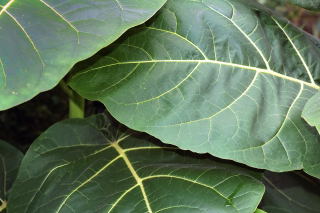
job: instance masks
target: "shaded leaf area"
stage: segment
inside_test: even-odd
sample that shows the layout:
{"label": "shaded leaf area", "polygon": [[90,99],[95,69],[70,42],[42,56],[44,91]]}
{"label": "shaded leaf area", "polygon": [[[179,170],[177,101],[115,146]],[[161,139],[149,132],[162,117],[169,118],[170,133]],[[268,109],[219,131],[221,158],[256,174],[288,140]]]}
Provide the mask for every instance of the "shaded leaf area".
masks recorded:
{"label": "shaded leaf area", "polygon": [[6,208],[8,195],[10,192],[12,185],[16,178],[20,164],[21,161],[23,157],[23,154],[19,150],[7,143],[1,140],[0,141],[0,212],[4,212]]}
{"label": "shaded leaf area", "polygon": [[41,0],[37,1],[31,0],[11,0],[0,3],[0,110],[7,109],[30,99],[39,93],[50,89],[54,87],[72,67],[76,63],[91,56],[102,48],[110,44],[128,29],[144,22],[150,18],[165,2],[165,0],[157,0],[153,1],[145,0],[106,0],[102,1],[80,0]]}
{"label": "shaded leaf area", "polygon": [[320,182],[311,178],[298,173],[286,173],[278,174],[274,173],[266,172],[264,177],[265,181],[264,182],[266,186],[266,193],[264,196],[261,206],[261,208],[271,213],[318,213],[320,210]]}
{"label": "shaded leaf area", "polygon": [[78,65],[70,84],[75,90],[88,99],[101,101],[116,119],[133,129],[146,132],[166,143],[176,145],[180,148],[200,153],[209,153],[220,158],[229,159],[254,167],[277,171],[285,171],[303,169],[312,176],[320,177],[320,137],[301,117],[302,110],[307,100],[319,91],[320,87],[315,82],[320,79],[319,42],[290,24],[288,21],[280,19],[262,6],[252,1],[226,0],[210,0],[200,1],[170,0],[153,19],[144,26],[132,30],[111,47],[102,51],[93,58]]}
{"label": "shaded leaf area", "polygon": [[311,126],[316,127],[319,133],[320,133],[320,92],[316,93],[311,99],[309,99],[305,106],[303,111],[302,116]]}
{"label": "shaded leaf area", "polygon": [[264,185],[258,181],[259,174],[243,168],[209,159],[205,156],[194,155],[189,152],[178,150],[174,147],[165,147],[149,137],[126,130],[113,124],[104,115],[98,115],[87,119],[76,119],[64,121],[51,127],[34,142],[23,161],[19,174],[9,199],[8,213],[33,212],[56,212],[134,212],[138,213],[149,212],[220,212],[254,212],[261,199],[264,192]]}

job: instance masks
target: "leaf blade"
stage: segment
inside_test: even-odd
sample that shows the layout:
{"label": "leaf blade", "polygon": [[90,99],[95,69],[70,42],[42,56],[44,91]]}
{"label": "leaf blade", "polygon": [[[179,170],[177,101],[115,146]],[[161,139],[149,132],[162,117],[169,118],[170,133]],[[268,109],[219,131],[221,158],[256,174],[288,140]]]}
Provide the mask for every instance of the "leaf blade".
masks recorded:
{"label": "leaf blade", "polygon": [[[114,117],[131,128],[149,133],[164,142],[176,145],[183,149],[201,153],[208,153],[224,159],[231,159],[253,167],[277,171],[285,171],[303,169],[310,174],[320,177],[318,172],[320,159],[317,154],[319,138],[305,124],[301,117],[301,112],[307,100],[320,90],[314,82],[320,78],[318,59],[320,55],[317,41],[253,2],[216,0],[200,1],[176,1],[168,2],[158,15],[145,26],[131,31],[130,36],[125,37],[104,53],[98,54],[89,68],[83,69],[72,77],[70,84],[77,92],[89,99],[102,101]],[[84,83],[90,78],[90,86]]]}
{"label": "leaf blade", "polygon": [[17,1],[11,0],[4,5],[0,5],[0,25],[1,33],[0,42],[1,46],[0,57],[0,110],[4,110],[26,101],[30,99],[41,92],[51,89],[67,74],[74,64],[91,56],[103,47],[107,46],[127,30],[132,27],[141,24],[151,17],[165,2],[165,0],[149,1],[125,0],[108,0],[103,2],[81,1],[61,1],[59,2],[50,0],[32,1]]}
{"label": "leaf blade", "polygon": [[298,173],[289,173],[277,174],[269,172],[266,172],[264,177],[266,188],[266,193],[263,200],[261,205],[263,209],[265,209],[270,212],[280,213],[289,212],[295,213],[302,212],[310,213],[318,211],[318,202],[317,202],[320,198],[317,192],[319,185],[317,181],[311,178]]}
{"label": "leaf blade", "polygon": [[0,141],[0,194],[0,211],[4,210],[7,206],[7,202],[8,194],[16,178],[16,177],[20,163],[23,157],[23,155],[19,150],[5,142],[1,140]]}
{"label": "leaf blade", "polygon": [[[258,174],[242,168],[202,158],[197,159],[184,152],[180,152],[174,147],[166,147],[152,142],[151,138],[147,139],[127,134],[122,130],[110,126],[110,121],[99,115],[85,120],[71,120],[62,122],[52,127],[47,131],[34,143],[24,159],[18,178],[10,198],[9,212],[41,212],[45,209],[50,212],[70,212],[74,211],[91,212],[123,212],[127,211],[144,212],[159,212],[163,211],[174,212],[195,212],[211,210],[219,210],[219,212],[233,212],[237,209],[241,212],[251,212],[255,210],[264,192],[264,186],[254,177]],[[40,164],[41,160],[42,169],[36,166],[30,171],[31,165]]]}
{"label": "leaf blade", "polygon": [[310,125],[317,128],[317,129],[320,134],[320,109],[319,105],[320,101],[320,92],[319,92],[313,96],[313,97],[309,99],[304,108],[302,114],[302,116],[309,124]]}

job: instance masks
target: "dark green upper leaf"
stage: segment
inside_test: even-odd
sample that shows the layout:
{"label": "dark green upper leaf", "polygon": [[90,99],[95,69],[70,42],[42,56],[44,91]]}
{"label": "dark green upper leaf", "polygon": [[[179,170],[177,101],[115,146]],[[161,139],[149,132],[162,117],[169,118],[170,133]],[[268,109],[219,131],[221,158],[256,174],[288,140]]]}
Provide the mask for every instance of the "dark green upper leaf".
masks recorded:
{"label": "dark green upper leaf", "polygon": [[312,126],[316,127],[319,133],[320,133],[320,92],[318,92],[318,93],[308,100],[303,110],[302,117]]}
{"label": "dark green upper leaf", "polygon": [[164,142],[176,145],[181,148],[201,153],[207,152],[217,157],[231,159],[255,167],[278,171],[284,171],[302,169],[314,176],[320,177],[320,136],[308,126],[300,115],[307,100],[319,91],[320,87],[315,82],[320,79],[320,45],[318,41],[294,27],[286,21],[282,20],[252,1],[244,0],[170,0],[157,16],[144,27],[138,28],[126,35],[113,46],[85,64],[94,63],[77,74],[71,80],[70,85],[83,96],[93,100],[100,100],[117,119],[131,128],[149,133]]}
{"label": "dark green upper leaf", "polygon": [[108,120],[104,120],[103,115],[84,120],[68,120],[55,125],[48,130],[37,139],[26,154],[9,200],[9,213],[52,213],[69,213],[77,212],[86,213],[99,212],[104,213],[117,212],[122,213],[127,212],[140,213],[151,212],[182,213],[236,212],[253,213],[263,196],[264,186],[252,176],[258,175],[237,167],[207,159],[187,152],[178,151],[175,147],[163,147],[156,144],[135,134],[129,135],[120,129],[112,129]]}
{"label": "dark green upper leaf", "polygon": [[271,213],[320,213],[320,193],[319,195],[320,187],[319,182],[315,181],[311,178],[293,173],[288,173],[278,174],[266,172],[265,177],[266,193],[264,196],[262,203],[262,208],[267,211]]}
{"label": "dark green upper leaf", "polygon": [[75,63],[92,55],[103,47],[108,45],[120,36],[123,32],[132,27],[142,23],[151,17],[165,2],[165,0],[98,0],[94,1],[90,0],[9,0],[0,3],[0,110],[6,109],[28,100],[43,91],[50,89],[56,85],[71,68]]}
{"label": "dark green upper leaf", "polygon": [[14,147],[5,142],[0,140],[0,212],[2,212],[2,210],[6,208],[7,202],[8,192],[9,192],[14,181],[15,181],[19,166],[21,161],[23,157],[23,154],[18,150]]}

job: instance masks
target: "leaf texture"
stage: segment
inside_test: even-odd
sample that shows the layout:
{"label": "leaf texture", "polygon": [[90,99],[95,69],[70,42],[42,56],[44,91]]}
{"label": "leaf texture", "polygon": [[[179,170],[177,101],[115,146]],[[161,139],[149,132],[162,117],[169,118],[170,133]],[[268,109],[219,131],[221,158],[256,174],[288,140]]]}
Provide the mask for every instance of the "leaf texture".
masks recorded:
{"label": "leaf texture", "polygon": [[188,152],[180,151],[173,147],[164,147],[156,142],[131,132],[131,136],[121,128],[115,128],[102,114],[85,120],[78,119],[65,121],[55,125],[40,136],[32,145],[24,159],[11,195],[10,196],[8,213],[30,212],[34,213],[51,212],[57,213],[78,212],[86,213],[99,212],[108,213],[119,212],[149,213],[164,212],[186,212],[190,213],[207,212],[244,212],[253,213],[261,199],[264,192],[264,185],[256,179],[257,174],[242,168],[207,159],[202,156],[195,156]]}
{"label": "leaf texture", "polygon": [[261,206],[262,209],[267,210],[267,212],[274,213],[318,213],[320,208],[320,199],[319,192],[320,188],[319,181],[313,179],[309,177],[299,173],[288,173],[278,174],[266,172],[265,177],[266,193],[264,196]]}
{"label": "leaf texture", "polygon": [[30,99],[39,93],[53,88],[64,76],[72,67],[76,62],[88,58],[102,48],[110,44],[128,29],[144,22],[152,16],[165,2],[165,0],[156,0],[152,1],[144,0],[98,0],[96,1],[86,0],[11,0],[9,1],[0,1],[0,110],[4,110],[26,101]]}
{"label": "leaf texture", "polygon": [[170,0],[158,14],[144,26],[133,30],[109,48],[77,67],[81,71],[74,75],[70,82],[71,87],[88,99],[101,101],[116,119],[133,129],[146,132],[158,138],[163,142],[176,145],[181,148],[200,153],[208,153],[221,158],[234,160],[254,167],[277,171],[304,169],[309,174],[320,177],[320,137],[309,128],[301,117],[302,110],[307,100],[320,90],[315,82],[320,79],[319,42],[296,28],[253,1],[229,0]]}
{"label": "leaf texture", "polygon": [[0,141],[0,212],[6,208],[7,204],[8,193],[10,192],[12,185],[16,178],[20,164],[21,161],[23,157],[23,155],[19,150],[7,143],[1,140]]}
{"label": "leaf texture", "polygon": [[311,126],[316,127],[319,133],[320,133],[320,92],[319,92],[313,96],[313,97],[309,99],[305,106],[303,111],[302,116]]}

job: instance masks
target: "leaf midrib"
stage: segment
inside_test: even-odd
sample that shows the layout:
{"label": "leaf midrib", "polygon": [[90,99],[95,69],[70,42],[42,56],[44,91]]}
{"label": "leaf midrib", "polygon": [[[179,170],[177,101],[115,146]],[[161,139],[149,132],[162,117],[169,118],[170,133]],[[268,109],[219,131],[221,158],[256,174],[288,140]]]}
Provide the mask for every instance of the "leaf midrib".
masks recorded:
{"label": "leaf midrib", "polygon": [[[212,64],[216,64],[226,66],[234,67],[251,71],[255,71],[259,73],[268,74],[293,82],[306,85],[307,86],[315,89],[320,90],[320,86],[298,79],[288,76],[279,73],[272,70],[262,69],[263,68],[254,67],[238,64],[227,62],[220,61],[216,60],[147,60],[143,61],[135,61],[119,62],[102,66],[91,69],[85,71],[75,75],[73,78],[77,78],[80,76],[88,73],[94,71],[108,67],[119,65],[136,64],[158,63],[196,63],[203,64],[207,63]],[[153,100],[157,98],[158,96],[143,101],[132,103],[127,103],[124,105],[139,104]],[[101,90],[94,92],[90,92],[91,94],[100,93],[105,90]],[[122,79],[118,82],[121,82],[126,79]],[[163,94],[163,93],[159,95],[160,96],[164,95]],[[116,86],[118,84],[116,84],[112,86]],[[169,89],[172,90],[173,88]],[[107,88],[110,89],[110,87]]]}

